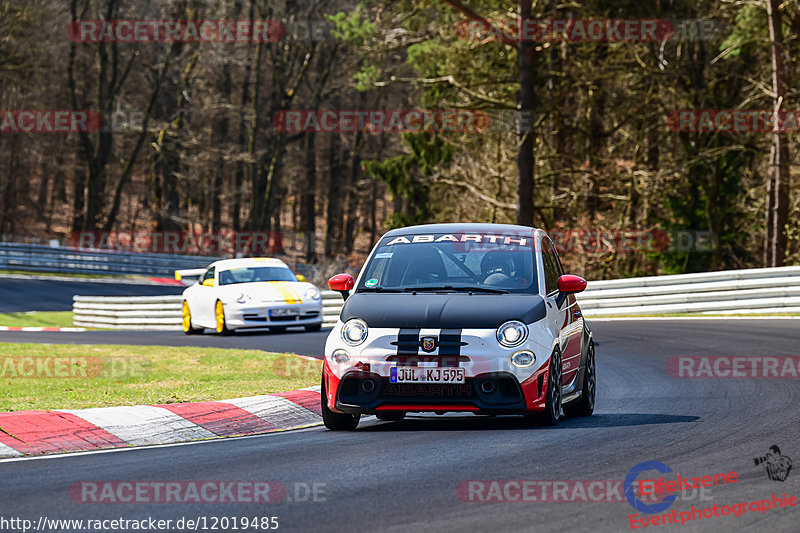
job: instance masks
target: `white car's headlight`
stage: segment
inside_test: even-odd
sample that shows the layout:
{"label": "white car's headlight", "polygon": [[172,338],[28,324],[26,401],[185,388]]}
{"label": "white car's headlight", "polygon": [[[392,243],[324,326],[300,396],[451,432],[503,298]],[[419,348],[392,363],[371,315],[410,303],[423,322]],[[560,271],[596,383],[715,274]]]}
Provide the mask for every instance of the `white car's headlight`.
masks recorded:
{"label": "white car's headlight", "polygon": [[528,334],[528,329],[525,323],[515,320],[511,320],[501,325],[497,330],[496,336],[498,341],[502,346],[509,347],[513,347],[521,345],[527,338]]}
{"label": "white car's headlight", "polygon": [[362,319],[350,319],[342,326],[342,338],[347,345],[356,346],[362,344],[366,339],[368,332],[367,324]]}
{"label": "white car's headlight", "polygon": [[524,350],[522,351],[518,351],[511,355],[510,360],[513,366],[522,369],[529,368],[535,364],[536,360],[535,355],[529,351]]}
{"label": "white car's headlight", "polygon": [[243,292],[239,294],[240,295],[236,298],[236,302],[240,303],[244,303],[249,299],[249,295]]}
{"label": "white car's headlight", "polygon": [[319,290],[315,287],[310,287],[303,293],[303,299],[306,300],[308,299],[316,301],[320,300],[321,294]]}

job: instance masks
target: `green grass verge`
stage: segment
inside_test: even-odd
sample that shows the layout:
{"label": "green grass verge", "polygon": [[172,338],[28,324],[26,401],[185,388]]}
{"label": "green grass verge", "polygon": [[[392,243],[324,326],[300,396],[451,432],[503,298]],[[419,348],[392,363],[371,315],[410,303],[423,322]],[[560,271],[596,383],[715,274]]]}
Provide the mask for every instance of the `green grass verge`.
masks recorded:
{"label": "green grass verge", "polygon": [[286,391],[320,384],[321,362],[307,360],[287,354],[270,353],[256,350],[236,350],[212,348],[111,345],[51,345],[12,343],[0,343],[0,412],[39,409],[78,408],[208,401]]}
{"label": "green grass verge", "polygon": [[0,314],[0,326],[43,327],[69,327],[73,326],[73,311],[65,311],[63,312],[34,312],[8,313]]}

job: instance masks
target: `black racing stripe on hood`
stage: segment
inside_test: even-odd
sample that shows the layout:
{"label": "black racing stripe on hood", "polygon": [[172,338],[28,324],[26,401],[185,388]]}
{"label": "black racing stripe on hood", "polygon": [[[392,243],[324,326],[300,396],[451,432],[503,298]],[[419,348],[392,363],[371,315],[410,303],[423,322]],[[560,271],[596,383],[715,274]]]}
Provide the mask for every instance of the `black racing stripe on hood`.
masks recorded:
{"label": "black racing stripe on hood", "polygon": [[446,294],[410,293],[406,294],[354,293],[347,300],[341,312],[341,320],[346,321],[352,318],[361,318],[371,327],[401,328],[414,329],[418,337],[420,328],[456,329],[473,328],[496,328],[508,320],[520,320],[529,324],[540,320],[546,316],[546,305],[542,296],[531,294],[483,294],[453,293]]}
{"label": "black racing stripe on hood", "polygon": [[461,352],[461,346],[467,343],[462,343],[461,339],[462,331],[461,329],[442,329],[439,338],[439,355],[446,356],[458,356]]}
{"label": "black racing stripe on hood", "polygon": [[401,328],[398,333],[397,344],[397,355],[417,355],[420,342],[420,329],[406,328]]}

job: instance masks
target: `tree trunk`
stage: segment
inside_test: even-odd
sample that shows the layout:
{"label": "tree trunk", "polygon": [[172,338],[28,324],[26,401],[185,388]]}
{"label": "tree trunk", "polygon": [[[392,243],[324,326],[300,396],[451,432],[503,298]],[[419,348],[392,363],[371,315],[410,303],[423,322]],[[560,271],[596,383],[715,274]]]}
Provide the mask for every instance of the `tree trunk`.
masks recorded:
{"label": "tree trunk", "polygon": [[341,242],[343,227],[343,196],[342,177],[340,161],[340,146],[338,134],[332,134],[330,138],[329,157],[329,176],[327,206],[325,254],[329,259],[340,252],[339,246]]}
{"label": "tree trunk", "polygon": [[774,122],[774,128],[770,158],[770,171],[767,189],[766,213],[767,221],[764,256],[764,267],[775,267],[784,265],[787,243],[785,227],[788,219],[789,203],[789,160],[788,145],[784,135],[779,129],[779,115],[786,96],[784,50],[781,15],[778,9],[779,0],[766,0],[766,7],[771,45],[772,79]]}
{"label": "tree trunk", "polygon": [[357,234],[358,218],[358,208],[360,203],[361,197],[359,186],[361,171],[361,163],[360,152],[363,145],[363,132],[360,131],[355,134],[353,150],[350,165],[350,170],[348,184],[346,192],[347,218],[344,234],[344,253],[351,254],[354,248],[353,246]]}
{"label": "tree trunk", "polygon": [[317,176],[315,132],[307,132],[306,136],[305,155],[305,182],[299,195],[300,209],[300,219],[299,228],[304,236],[304,252],[306,263],[313,264],[317,262],[316,245],[316,223],[315,219]]}
{"label": "tree trunk", "polygon": [[[535,158],[534,151],[535,131],[524,131],[521,127],[518,136],[518,149],[517,154],[518,172],[517,195],[517,225],[533,226],[534,207],[533,203]],[[518,45],[520,88],[519,108],[523,118],[520,124],[533,124],[531,119],[536,108],[534,43],[529,40],[521,39]],[[532,18],[531,9],[531,0],[519,0],[520,19],[525,20]]]}

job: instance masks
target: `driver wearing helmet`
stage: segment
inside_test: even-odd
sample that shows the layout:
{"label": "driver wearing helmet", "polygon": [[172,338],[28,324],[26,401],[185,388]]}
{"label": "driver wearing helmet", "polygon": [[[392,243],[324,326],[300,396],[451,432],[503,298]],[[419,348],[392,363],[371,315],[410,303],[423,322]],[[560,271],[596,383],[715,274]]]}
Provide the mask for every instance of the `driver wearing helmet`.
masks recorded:
{"label": "driver wearing helmet", "polygon": [[493,251],[485,254],[481,261],[481,271],[484,278],[484,285],[508,286],[513,284],[514,263],[510,253],[501,251]]}

